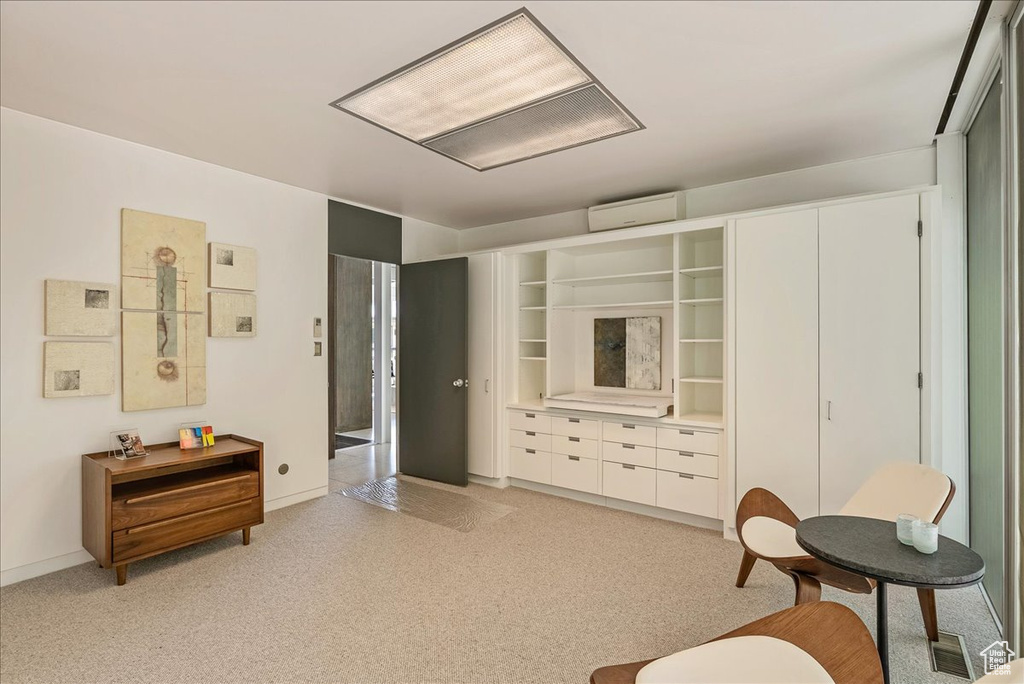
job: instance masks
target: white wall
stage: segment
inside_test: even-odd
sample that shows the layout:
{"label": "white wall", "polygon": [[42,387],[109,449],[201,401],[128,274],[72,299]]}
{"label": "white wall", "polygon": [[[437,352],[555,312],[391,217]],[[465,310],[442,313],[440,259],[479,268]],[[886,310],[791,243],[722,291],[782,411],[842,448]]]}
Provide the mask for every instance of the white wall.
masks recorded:
{"label": "white wall", "polygon": [[458,235],[459,231],[449,228],[412,218],[402,218],[402,259],[403,263],[426,260],[445,254],[453,253],[458,251]]}
{"label": "white wall", "polygon": [[[687,205],[687,218],[696,218],[851,195],[898,190],[936,184],[936,155],[934,147],[926,147],[715,185],[685,190]],[[588,233],[586,209],[582,209],[528,219],[484,226],[459,231],[459,251],[473,251]]]}
{"label": "white wall", "polygon": [[[89,560],[81,545],[80,454],[106,449],[110,430],[130,426],[138,427],[145,442],[175,441],[179,422],[203,420],[219,432],[235,432],[265,441],[266,495],[268,509],[327,492],[327,356],[313,357],[312,318],[327,314],[327,199],[322,195],[2,108],[0,117],[0,358],[0,580],[3,584]],[[124,207],[206,221],[208,240],[251,246],[258,251],[258,336],[252,339],[207,339],[207,404],[200,407],[121,413],[119,384],[111,397],[42,399],[43,281],[48,278],[119,283],[120,210]],[[278,475],[278,466],[287,461],[288,475]]]}

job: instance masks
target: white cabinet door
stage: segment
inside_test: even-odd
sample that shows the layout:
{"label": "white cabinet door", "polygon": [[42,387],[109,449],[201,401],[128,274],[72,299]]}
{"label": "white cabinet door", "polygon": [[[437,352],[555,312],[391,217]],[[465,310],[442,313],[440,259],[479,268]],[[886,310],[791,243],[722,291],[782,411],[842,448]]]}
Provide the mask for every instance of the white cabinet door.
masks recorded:
{"label": "white cabinet door", "polygon": [[736,502],[751,488],[764,487],[782,498],[800,518],[818,514],[818,275],[817,210],[812,210],[740,220],[736,222],[735,243],[735,415]]}
{"label": "white cabinet door", "polygon": [[496,255],[492,253],[469,256],[468,281],[468,380],[468,472],[485,477],[497,477],[497,448],[495,427],[497,407],[494,383],[496,363],[495,350],[495,313],[498,309],[495,293]]}
{"label": "white cabinet door", "polygon": [[895,461],[920,462],[920,393],[918,387],[920,352],[919,199],[916,194],[822,208],[819,213],[820,315],[820,514],[836,514],[869,475],[884,463]]}

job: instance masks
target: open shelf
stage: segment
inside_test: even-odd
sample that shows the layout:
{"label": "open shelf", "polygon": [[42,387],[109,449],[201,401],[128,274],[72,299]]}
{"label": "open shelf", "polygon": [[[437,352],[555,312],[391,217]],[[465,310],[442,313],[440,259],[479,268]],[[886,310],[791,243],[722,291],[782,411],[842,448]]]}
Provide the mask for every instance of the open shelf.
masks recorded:
{"label": "open shelf", "polygon": [[725,341],[721,338],[684,338],[680,339],[680,343],[687,344],[710,343],[721,343]]}
{"label": "open shelf", "polygon": [[546,343],[546,339],[540,338],[535,338],[533,339],[520,339],[519,341],[522,343]]}
{"label": "open shelf", "polygon": [[706,383],[719,384],[723,383],[723,378],[714,376],[688,376],[686,377],[681,377],[679,382],[686,383]]}
{"label": "open shelf", "polygon": [[713,298],[705,298],[683,299],[680,300],[680,304],[694,306],[704,306],[724,303],[723,302],[723,298],[719,297]]}
{"label": "open shelf", "polygon": [[520,309],[522,311],[545,311],[547,306],[521,306]]}
{"label": "open shelf", "polygon": [[681,268],[679,272],[682,275],[693,278],[710,277],[715,277],[722,276],[723,272],[723,266],[702,266],[704,267]]}
{"label": "open shelf", "polygon": [[546,281],[542,280],[534,280],[532,281],[526,281],[520,282],[520,286],[525,287],[546,287]]}
{"label": "open shelf", "polygon": [[553,284],[577,287],[631,284],[662,282],[670,282],[673,277],[672,270],[657,270],[651,271],[609,275],[569,278],[564,278],[553,280]]}
{"label": "open shelf", "polygon": [[677,420],[690,424],[706,427],[721,427],[723,423],[723,416],[721,413],[711,412],[691,411],[691,412],[681,414],[676,416]]}
{"label": "open shelf", "polygon": [[644,308],[662,308],[671,306],[672,302],[669,300],[665,301],[628,302],[616,303],[584,304],[578,304],[558,305],[553,307],[554,309],[563,310],[594,309]]}
{"label": "open shelf", "polygon": [[537,357],[525,356],[521,356],[519,360],[528,361],[546,361],[548,357]]}

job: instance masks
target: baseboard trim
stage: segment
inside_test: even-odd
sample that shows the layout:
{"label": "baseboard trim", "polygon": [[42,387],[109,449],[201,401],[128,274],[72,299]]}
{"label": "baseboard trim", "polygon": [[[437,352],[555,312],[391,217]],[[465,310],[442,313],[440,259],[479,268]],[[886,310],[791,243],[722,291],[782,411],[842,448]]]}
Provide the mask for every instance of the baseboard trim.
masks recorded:
{"label": "baseboard trim", "polygon": [[329,493],[329,486],[325,486],[286,496],[264,502],[264,511],[269,512],[283,508],[306,501],[325,496]]}
{"label": "baseboard trim", "polygon": [[520,488],[587,503],[604,506],[607,497],[590,493],[567,489],[551,485],[518,479],[514,478],[510,478],[511,485]]}
{"label": "baseboard trim", "polygon": [[90,553],[83,548],[76,551],[51,558],[4,570],[0,574],[0,586],[5,586],[68,568],[88,562],[95,562]]}
{"label": "baseboard trim", "polygon": [[509,477],[493,478],[471,474],[468,477],[469,482],[501,489],[509,487],[511,483]]}

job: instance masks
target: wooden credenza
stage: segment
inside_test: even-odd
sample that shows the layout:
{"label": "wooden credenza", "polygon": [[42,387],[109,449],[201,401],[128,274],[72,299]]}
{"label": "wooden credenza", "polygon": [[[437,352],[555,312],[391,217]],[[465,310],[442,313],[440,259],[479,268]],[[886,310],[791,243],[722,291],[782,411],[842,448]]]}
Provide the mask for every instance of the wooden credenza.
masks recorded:
{"label": "wooden credenza", "polygon": [[83,545],[104,568],[115,567],[118,586],[125,583],[129,563],[229,533],[242,530],[244,544],[249,544],[251,527],[263,523],[263,442],[235,435],[216,436],[215,446],[181,451],[177,442],[153,445],[148,456],[127,460],[116,459],[103,452],[82,455],[83,514]]}

